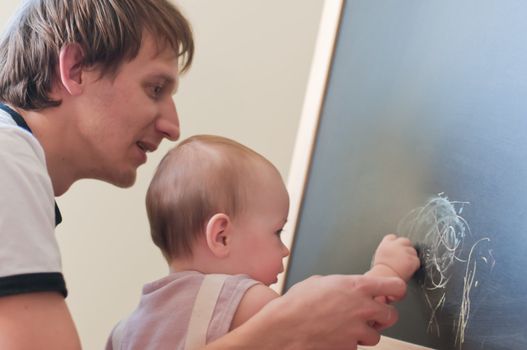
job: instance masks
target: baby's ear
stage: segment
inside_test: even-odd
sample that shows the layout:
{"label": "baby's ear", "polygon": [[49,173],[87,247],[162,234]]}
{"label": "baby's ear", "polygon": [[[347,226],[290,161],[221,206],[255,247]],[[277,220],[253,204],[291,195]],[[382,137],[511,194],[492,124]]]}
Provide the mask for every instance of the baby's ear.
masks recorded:
{"label": "baby's ear", "polygon": [[232,226],[231,221],[228,215],[221,213],[219,213],[212,216],[209,220],[206,226],[206,238],[207,244],[209,248],[214,255],[219,258],[223,258],[228,256],[230,247],[228,243],[229,241],[229,237]]}

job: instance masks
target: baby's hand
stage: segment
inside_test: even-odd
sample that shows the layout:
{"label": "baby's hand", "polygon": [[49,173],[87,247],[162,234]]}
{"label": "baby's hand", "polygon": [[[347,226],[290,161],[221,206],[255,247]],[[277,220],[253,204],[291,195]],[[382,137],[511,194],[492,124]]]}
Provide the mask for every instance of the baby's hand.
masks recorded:
{"label": "baby's hand", "polygon": [[403,237],[398,237],[393,234],[391,234],[384,237],[377,249],[375,255],[372,268],[370,272],[375,275],[394,275],[401,278],[407,282],[419,267],[420,263],[417,253],[410,240]]}

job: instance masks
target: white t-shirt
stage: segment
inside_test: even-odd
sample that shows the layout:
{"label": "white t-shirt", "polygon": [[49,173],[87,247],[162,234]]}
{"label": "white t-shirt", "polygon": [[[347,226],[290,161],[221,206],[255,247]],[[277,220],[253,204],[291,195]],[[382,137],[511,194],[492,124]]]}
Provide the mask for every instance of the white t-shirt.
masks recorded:
{"label": "white t-shirt", "polygon": [[0,296],[42,291],[57,291],[66,296],[67,292],[62,274],[60,253],[55,236],[55,205],[52,184],[47,169],[44,152],[38,141],[31,133],[19,127],[7,111],[0,110]]}

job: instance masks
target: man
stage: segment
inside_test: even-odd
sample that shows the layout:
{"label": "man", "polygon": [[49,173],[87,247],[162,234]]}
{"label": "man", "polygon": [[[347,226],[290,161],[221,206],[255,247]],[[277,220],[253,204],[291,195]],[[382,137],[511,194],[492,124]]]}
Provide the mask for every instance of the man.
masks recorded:
{"label": "man", "polygon": [[[121,187],[129,187],[134,183],[137,168],[146,161],[148,152],[155,151],[162,139],[176,140],[179,136],[179,120],[172,96],[177,87],[179,73],[190,66],[193,54],[193,40],[188,23],[175,8],[165,0],[32,0],[27,2],[5,34],[0,44],[0,167],[0,342],[1,349],[80,349],[80,342],[64,299],[67,293],[60,265],[60,255],[54,235],[54,226],[60,222],[60,212],[53,199],[65,193],[75,181],[85,178],[99,179]],[[397,319],[395,308],[374,301],[378,295],[398,299],[404,295],[405,285],[400,279],[377,279],[355,276],[313,277],[267,306],[247,323],[208,347],[222,349],[234,347],[251,348],[356,348],[356,344],[375,344],[379,339],[378,329],[392,325]]]}

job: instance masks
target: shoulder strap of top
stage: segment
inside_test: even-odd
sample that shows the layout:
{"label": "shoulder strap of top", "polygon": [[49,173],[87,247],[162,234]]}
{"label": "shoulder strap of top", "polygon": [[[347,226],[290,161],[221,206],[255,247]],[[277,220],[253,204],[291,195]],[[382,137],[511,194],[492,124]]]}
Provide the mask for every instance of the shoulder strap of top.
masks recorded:
{"label": "shoulder strap of top", "polygon": [[185,350],[195,350],[203,348],[206,343],[206,338],[209,325],[220,293],[227,275],[213,274],[205,275],[205,276],[195,300],[191,316],[187,333],[185,345]]}
{"label": "shoulder strap of top", "polygon": [[[186,337],[185,350],[195,350],[203,348],[206,344],[206,337],[211,318],[227,275],[213,274],[205,275],[199,290],[194,303]],[[126,326],[128,317],[119,322],[115,327],[111,335],[111,341],[112,350],[121,350],[123,332]]]}

